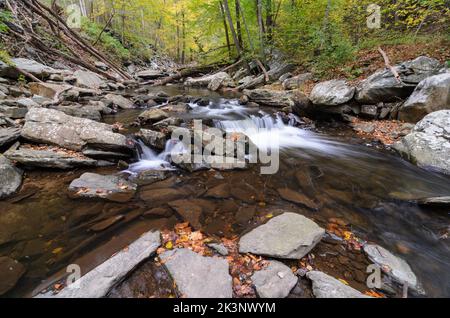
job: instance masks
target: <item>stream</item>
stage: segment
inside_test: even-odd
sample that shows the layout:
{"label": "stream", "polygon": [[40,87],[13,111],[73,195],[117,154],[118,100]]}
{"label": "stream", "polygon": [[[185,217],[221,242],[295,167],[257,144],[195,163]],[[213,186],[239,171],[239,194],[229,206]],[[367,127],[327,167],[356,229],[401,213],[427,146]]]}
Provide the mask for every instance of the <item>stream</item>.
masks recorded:
{"label": "stream", "polygon": [[[171,176],[155,185],[143,185],[141,190],[156,187],[186,189],[186,199],[194,199],[202,196],[206,189],[225,183],[231,184],[235,191],[229,199],[208,199],[211,209],[204,217],[202,232],[219,237],[230,237],[241,234],[251,228],[253,218],[275,211],[290,211],[302,214],[313,219],[325,228],[330,218],[339,218],[350,224],[352,232],[364,240],[379,244],[406,260],[410,265],[430,297],[450,297],[450,240],[440,238],[450,227],[449,210],[420,207],[408,199],[450,195],[450,177],[421,169],[405,161],[387,149],[378,148],[355,136],[350,128],[335,128],[325,123],[317,123],[313,128],[301,123],[301,129],[294,124],[302,120],[294,117],[283,119],[270,109],[240,106],[234,93],[219,94],[200,89],[186,89],[175,86],[151,88],[172,95],[185,94],[208,97],[211,101],[209,106],[190,105],[192,109],[179,117],[211,120],[215,126],[231,132],[243,132],[260,150],[274,147],[274,140],[280,147],[280,164],[278,172],[272,175],[261,175],[259,165],[250,165],[248,169],[218,172],[209,170],[190,173],[178,170],[167,161],[167,154],[172,148],[169,144],[164,152],[158,153],[142,144],[137,161],[129,166],[126,173],[132,174],[144,170],[165,168]],[[181,221],[174,215],[146,215],[145,211],[165,204],[140,201],[138,194],[131,202],[123,203],[69,199],[67,188],[71,181],[87,170],[68,171],[28,170],[21,193],[10,199],[0,202],[0,254],[16,259],[26,266],[27,271],[18,284],[7,296],[30,296],[39,285],[72,263],[80,264],[84,273],[150,229],[169,229]],[[320,207],[313,211],[283,200],[276,191],[285,187],[303,192]],[[130,109],[106,117],[105,122],[131,124],[143,109]],[[100,230],[94,226],[101,221],[120,214],[124,216],[120,221]],[[115,166],[89,170],[98,173],[116,173],[121,171]],[[126,133],[134,133],[139,129],[132,126]]]}

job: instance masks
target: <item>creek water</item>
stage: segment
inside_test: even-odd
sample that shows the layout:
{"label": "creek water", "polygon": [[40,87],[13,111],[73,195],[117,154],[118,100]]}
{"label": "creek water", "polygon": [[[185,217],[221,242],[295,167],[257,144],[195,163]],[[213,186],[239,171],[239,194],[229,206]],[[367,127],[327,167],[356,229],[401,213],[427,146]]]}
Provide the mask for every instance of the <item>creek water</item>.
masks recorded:
{"label": "creek water", "polygon": [[[221,172],[201,171],[190,173],[179,171],[169,163],[168,155],[174,146],[168,144],[165,151],[158,153],[142,144],[137,161],[128,167],[128,173],[164,167],[173,176],[163,181],[142,188],[146,189],[170,187],[184,189],[188,200],[201,197],[205,190],[223,183],[230,184],[235,190],[227,200],[208,199],[211,205],[203,220],[203,231],[211,235],[230,237],[248,230],[252,218],[274,211],[292,211],[306,215],[325,227],[330,218],[339,218],[346,221],[360,238],[379,244],[402,257],[410,264],[429,296],[450,296],[450,240],[441,238],[450,228],[449,210],[419,207],[412,199],[450,195],[450,177],[423,170],[405,161],[386,149],[375,149],[344,128],[334,129],[319,125],[313,129],[295,127],[298,118],[282,118],[269,109],[259,109],[238,105],[235,94],[219,95],[206,90],[187,90],[169,86],[161,88],[170,95],[185,93],[197,96],[207,96],[211,101],[209,106],[190,105],[192,109],[186,114],[176,114],[188,118],[211,120],[214,125],[228,131],[245,133],[260,150],[280,145],[280,164],[277,174],[261,175],[258,164],[247,169]],[[169,228],[180,221],[175,215],[146,216],[145,211],[166,204],[145,202],[138,198],[126,203],[73,200],[69,198],[66,190],[70,182],[85,171],[27,171],[20,199],[0,201],[0,256],[6,255],[18,260],[27,267],[27,272],[13,291],[6,296],[26,295],[42,281],[73,262],[82,263],[87,271],[149,229]],[[305,194],[319,206],[316,212],[282,200],[276,190],[285,187]],[[132,123],[142,110],[128,110],[107,118],[106,122]],[[121,213],[125,218],[102,231],[93,230],[93,225]],[[120,172],[115,168],[101,168],[94,171],[100,173]]]}

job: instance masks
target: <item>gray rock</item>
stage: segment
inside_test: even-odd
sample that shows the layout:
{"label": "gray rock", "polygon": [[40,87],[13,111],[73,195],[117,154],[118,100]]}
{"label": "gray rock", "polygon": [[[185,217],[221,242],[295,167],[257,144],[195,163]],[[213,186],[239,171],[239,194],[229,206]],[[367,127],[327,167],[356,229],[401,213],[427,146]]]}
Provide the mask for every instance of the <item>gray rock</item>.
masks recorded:
{"label": "gray rock", "polygon": [[69,285],[56,294],[51,291],[37,295],[36,298],[98,298],[106,296],[111,289],[122,280],[125,276],[131,272],[141,263],[152,255],[161,244],[160,232],[148,232],[140,237],[140,238],[98,266],[83,276],[74,284]]}
{"label": "gray rock", "polygon": [[395,66],[395,68],[399,74],[402,82],[398,82],[389,69],[384,69],[376,72],[358,85],[355,97],[357,101],[361,103],[374,104],[381,102],[395,102],[407,98],[413,91],[419,82],[430,76],[438,74],[442,66],[437,60],[423,56],[414,60],[405,62]]}
{"label": "gray rock", "polygon": [[0,154],[0,200],[7,197],[14,193],[18,190],[22,183],[22,171],[14,166],[6,157]]}
{"label": "gray rock", "polygon": [[60,111],[70,116],[82,118],[85,118],[96,121],[100,121],[102,119],[102,115],[100,111],[94,107],[90,107],[90,105],[71,105],[67,106],[60,106],[52,108],[53,109]]}
{"label": "gray rock", "polygon": [[107,101],[106,105],[109,102],[118,107],[122,109],[129,109],[134,108],[134,103],[130,100],[120,95],[114,94],[108,94],[103,98]]}
{"label": "gray rock", "polygon": [[366,117],[372,118],[376,118],[378,114],[378,109],[377,105],[362,105],[361,107],[360,114]]}
{"label": "gray rock", "polygon": [[166,75],[165,73],[158,70],[150,70],[152,69],[148,70],[141,71],[137,73],[136,74],[137,77],[145,80],[149,80],[156,79],[162,77]]}
{"label": "gray rock", "polygon": [[147,110],[142,113],[138,116],[138,120],[142,123],[154,123],[169,118],[169,116],[167,113],[160,109],[154,108]]}
{"label": "gray rock", "polygon": [[254,89],[252,90],[244,90],[243,94],[247,95],[250,101],[263,105],[275,107],[279,107],[281,108],[289,106],[294,106],[294,93],[285,91],[278,91],[266,89]]}
{"label": "gray rock", "polygon": [[447,174],[450,174],[450,149],[450,110],[442,110],[431,113],[424,117],[421,121],[417,123],[412,132],[393,145],[397,151],[409,160],[421,167],[434,169]]}
{"label": "gray rock", "polygon": [[[270,68],[267,73],[269,79],[269,83],[276,81],[284,74],[290,72],[294,70],[296,66],[294,64],[286,63],[282,61],[270,61]],[[246,89],[251,89],[256,87],[265,83],[265,76],[266,75],[262,74],[254,78],[247,80],[237,88],[241,90]]]}
{"label": "gray rock", "polygon": [[368,256],[371,261],[380,266],[384,273],[385,273],[397,283],[401,285],[408,283],[408,287],[421,294],[425,294],[416,276],[411,269],[408,263],[402,259],[394,255],[384,248],[378,245],[372,244],[367,244],[363,246],[364,251]]}
{"label": "gray rock", "polygon": [[18,149],[6,152],[5,155],[8,159],[16,161],[25,166],[45,168],[68,169],[79,167],[93,167],[97,165],[97,161],[86,157],[80,154],[76,154],[58,149],[53,150],[37,150],[35,149],[22,147]]}
{"label": "gray rock", "polygon": [[18,280],[22,277],[26,270],[22,264],[17,261],[3,255],[0,259],[0,296],[4,294],[13,288],[17,284]]}
{"label": "gray rock", "polygon": [[450,72],[429,77],[420,82],[412,94],[401,107],[399,110],[399,119],[403,121],[412,122],[416,122],[422,119],[427,114],[436,111],[446,109],[450,109]]}
{"label": "gray rock", "polygon": [[134,184],[118,176],[112,175],[101,175],[93,173],[84,173],[77,179],[73,180],[69,186],[69,191],[72,192],[72,196],[78,198],[98,198],[118,202],[128,202],[134,195],[137,188],[136,184]]}
{"label": "gray rock", "polygon": [[53,99],[64,91],[65,91],[71,88],[71,86],[70,85],[62,84],[57,84],[36,82],[32,82],[30,83],[29,84],[30,90],[32,94],[44,97],[51,99]]}
{"label": "gray rock", "polygon": [[11,100],[5,100],[2,102],[0,102],[0,115],[2,115],[8,117],[12,119],[21,119],[25,117],[28,112],[28,108],[20,105],[15,101]]}
{"label": "gray rock", "polygon": [[271,219],[265,224],[260,226],[241,237],[239,244],[239,251],[242,253],[250,253],[284,259],[300,259],[312,250],[325,234],[325,230],[309,219],[299,214],[288,212],[284,213]]}
{"label": "gray rock", "polygon": [[311,102],[316,105],[331,106],[335,106],[344,104],[350,101],[353,97],[355,92],[355,88],[347,85],[346,81],[342,80],[332,80],[330,81],[322,82],[316,85],[311,92],[310,97]]}
{"label": "gray rock", "polygon": [[228,250],[223,244],[213,243],[209,243],[208,246],[209,247],[213,249],[221,255],[223,256],[227,256],[229,254]]}
{"label": "gray rock", "polygon": [[20,136],[21,132],[20,128],[11,127],[9,128],[0,128],[0,147],[3,147],[7,145],[11,144],[17,140]]}
{"label": "gray rock", "polygon": [[233,82],[232,78],[225,72],[219,72],[217,73],[197,78],[190,78],[185,81],[185,85],[187,86],[196,87],[209,87],[207,88],[214,91],[216,90],[223,86],[228,86],[232,84]]}
{"label": "gray rock", "polygon": [[130,146],[127,143],[127,138],[123,135],[113,132],[112,126],[87,119],[70,116],[56,110],[41,108],[32,108],[27,114],[25,124],[22,130],[22,137],[35,142],[57,145],[64,148],[79,151],[84,147],[88,145],[92,145],[96,148],[120,151],[129,151]]}
{"label": "gray rock", "polygon": [[[56,73],[60,73],[60,71],[37,62],[36,61],[24,58],[13,58],[11,62],[20,69],[25,71],[41,79],[46,79],[52,74]],[[7,78],[17,79],[21,74],[14,68],[0,61],[0,76],[9,77]]]}
{"label": "gray rock", "polygon": [[283,298],[287,297],[296,284],[298,280],[296,276],[292,273],[291,269],[282,263],[277,261],[269,261],[268,267],[256,272],[252,275],[251,279],[256,289],[257,294],[261,298]]}
{"label": "gray rock", "polygon": [[232,278],[229,273],[228,261],[217,257],[204,257],[188,249],[176,249],[160,254],[161,261],[167,269],[174,280],[178,290],[184,298],[232,298]]}
{"label": "gray rock", "polygon": [[138,137],[148,146],[161,150],[165,150],[166,140],[167,142],[166,134],[160,132],[154,131],[147,129],[142,129],[138,132],[137,137]]}
{"label": "gray rock", "polygon": [[299,75],[282,80],[280,77],[280,81],[282,81],[282,85],[285,90],[292,90],[300,88],[305,82],[312,79],[312,74],[310,73],[305,73]]}
{"label": "gray rock", "polygon": [[99,88],[106,83],[105,82],[99,75],[90,71],[76,70],[73,74],[76,80],[76,85],[80,87],[84,87],[86,88],[97,89]]}
{"label": "gray rock", "polygon": [[371,298],[363,294],[355,289],[351,287],[346,285],[340,281],[322,272],[318,271],[311,271],[306,274],[307,278],[312,281],[313,293],[316,298]]}
{"label": "gray rock", "polygon": [[97,60],[94,64],[96,68],[101,69],[99,70],[107,71],[109,69],[108,65],[105,64],[105,63],[98,61]]}

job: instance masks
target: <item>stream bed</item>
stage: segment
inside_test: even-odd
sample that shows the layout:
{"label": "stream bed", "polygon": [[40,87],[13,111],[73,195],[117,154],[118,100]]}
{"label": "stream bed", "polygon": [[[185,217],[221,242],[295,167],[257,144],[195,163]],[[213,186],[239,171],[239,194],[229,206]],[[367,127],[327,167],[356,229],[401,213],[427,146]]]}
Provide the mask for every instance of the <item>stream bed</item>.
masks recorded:
{"label": "stream bed", "polygon": [[[443,235],[450,230],[449,210],[420,207],[411,200],[424,197],[450,196],[450,177],[421,169],[405,161],[387,149],[379,149],[356,137],[351,129],[343,127],[335,128],[327,124],[318,123],[313,127],[298,128],[292,125],[298,118],[290,118],[288,124],[275,114],[273,110],[240,106],[234,93],[220,95],[207,90],[193,89],[187,90],[174,86],[153,89],[157,91],[164,90],[168,95],[186,94],[209,97],[211,104],[205,107],[194,105],[186,117],[213,121],[214,125],[226,130],[245,133],[259,147],[270,147],[275,139],[281,147],[278,173],[262,176],[259,165],[251,165],[245,170],[221,171],[205,170],[191,173],[177,169],[169,173],[168,179],[149,185],[140,186],[139,191],[170,188],[183,189],[184,199],[193,200],[201,198],[207,212],[202,221],[202,231],[209,235],[228,238],[244,233],[254,226],[254,219],[278,211],[288,211],[303,214],[326,228],[331,218],[341,219],[360,238],[383,246],[408,262],[430,297],[450,297],[450,240]],[[26,266],[27,271],[14,289],[5,296],[31,296],[33,291],[71,263],[79,264],[85,273],[150,229],[169,229],[182,220],[163,202],[141,201],[139,194],[132,201],[125,203],[70,199],[67,190],[70,182],[88,170],[57,171],[31,170],[26,172],[22,191],[10,199],[0,202],[0,255],[16,259]],[[282,199],[277,190],[284,188],[299,190],[317,205],[317,210],[308,209]],[[155,168],[155,160],[165,160],[157,153],[148,149],[140,157],[140,161],[130,166],[129,170]],[[126,126],[134,121],[143,109],[130,109],[105,118],[106,123],[120,122]],[[202,198],[206,190],[221,184],[228,184],[232,190],[229,197],[220,199]],[[162,281],[161,286],[151,284],[145,288],[158,289],[152,293],[157,296],[170,296],[166,275],[146,265]],[[89,169],[95,173],[111,174],[123,170],[116,167]],[[130,295],[123,286],[114,291],[112,296]],[[145,212],[160,207],[160,215]],[[133,126],[127,133],[137,132]],[[260,128],[271,128],[268,132]]]}

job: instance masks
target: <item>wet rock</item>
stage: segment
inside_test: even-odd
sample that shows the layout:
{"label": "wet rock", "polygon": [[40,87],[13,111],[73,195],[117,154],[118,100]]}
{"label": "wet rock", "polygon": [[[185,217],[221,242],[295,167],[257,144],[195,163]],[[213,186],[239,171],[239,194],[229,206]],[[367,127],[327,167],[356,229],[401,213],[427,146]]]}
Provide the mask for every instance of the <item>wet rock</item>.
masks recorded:
{"label": "wet rock", "polygon": [[306,274],[307,278],[312,281],[313,293],[316,298],[370,298],[355,289],[328,275],[322,272],[318,271],[311,271]]}
{"label": "wet rock", "polygon": [[55,294],[51,291],[36,296],[36,298],[98,298],[106,296],[111,289],[117,284],[120,283],[125,276],[130,273],[140,264],[151,256],[161,244],[160,236],[160,232],[148,232],[140,237],[140,238],[98,266],[83,276],[78,280],[78,284],[72,284],[62,289],[59,293]]}
{"label": "wet rock", "polygon": [[359,103],[374,104],[381,102],[395,102],[399,100],[404,99],[410,95],[419,82],[430,76],[437,75],[442,66],[437,60],[423,56],[411,61],[404,62],[394,67],[399,74],[402,82],[398,82],[389,69],[384,69],[376,72],[358,85],[355,98]]}
{"label": "wet rock", "polygon": [[143,213],[143,216],[146,217],[170,217],[173,213],[171,209],[162,207],[158,207],[149,210]]}
{"label": "wet rock", "polygon": [[[18,68],[27,72],[41,79],[46,79],[52,74],[56,73],[60,73],[60,71],[37,62],[36,61],[24,58],[14,58],[10,61]],[[16,79],[21,75],[15,68],[8,65],[0,61],[0,76]]]}
{"label": "wet rock", "polygon": [[136,185],[118,176],[112,175],[101,175],[93,173],[84,173],[80,178],[73,180],[69,186],[69,190],[74,198],[95,198],[104,199],[116,202],[126,202],[133,198],[137,188]]}
{"label": "wet rock", "polygon": [[364,251],[368,256],[371,261],[380,266],[384,273],[394,280],[394,282],[399,283],[402,287],[406,282],[410,288],[417,292],[421,294],[425,293],[422,288],[418,281],[416,276],[411,269],[408,263],[402,259],[394,255],[384,248],[378,245],[371,244],[367,244],[363,246]]}
{"label": "wet rock", "polygon": [[286,90],[292,90],[300,88],[305,82],[312,79],[312,74],[310,73],[305,73],[299,75],[282,80],[280,79],[282,83],[283,88]]}
{"label": "wet rock", "polygon": [[90,144],[96,148],[111,150],[128,152],[130,147],[125,136],[114,132],[112,126],[87,119],[69,116],[62,112],[50,109],[40,108],[32,108],[27,114],[26,121],[21,134],[25,139],[40,143],[44,143],[57,145],[61,147],[78,151]]}
{"label": "wet rock", "polygon": [[442,197],[434,197],[426,198],[418,200],[418,204],[420,205],[429,206],[450,206],[450,196],[444,196]]}
{"label": "wet rock", "polygon": [[133,176],[131,180],[135,183],[139,185],[149,185],[159,181],[165,180],[168,176],[168,172],[166,171],[150,170],[145,170],[147,171],[142,171],[137,174],[138,175],[134,177]]}
{"label": "wet rock", "polygon": [[201,206],[196,204],[195,200],[176,200],[178,201],[168,202],[168,205],[178,213],[184,220],[188,222],[196,229],[201,229],[202,226],[201,221],[203,211]]}
{"label": "wet rock", "polygon": [[73,74],[76,80],[76,85],[80,87],[82,87],[94,89],[99,89],[103,84],[104,86],[105,82],[99,75],[90,71],[76,70]]}
{"label": "wet rock", "polygon": [[205,197],[209,197],[219,199],[224,199],[230,197],[230,188],[228,184],[224,183],[225,184],[221,184],[210,189],[206,192]]}
{"label": "wet rock", "polygon": [[227,256],[229,254],[228,250],[223,244],[213,243],[209,243],[208,246],[217,252],[221,255],[223,256]]}
{"label": "wet rock", "polygon": [[175,250],[163,252],[160,256],[161,260],[171,275],[182,297],[189,298],[232,298],[232,279],[229,273],[229,269],[227,261],[223,259],[215,257],[204,257],[187,249],[175,249]]}
{"label": "wet rock", "polygon": [[421,121],[417,123],[412,132],[393,145],[397,151],[409,160],[421,167],[434,169],[450,175],[450,172],[450,147],[450,110],[442,110],[431,113],[424,117]]}
{"label": "wet rock", "polygon": [[294,106],[293,93],[291,92],[270,90],[268,89],[254,89],[252,90],[244,90],[243,94],[247,95],[250,101],[263,105],[275,107],[279,107],[281,108],[289,106]]}
{"label": "wet rock", "polygon": [[121,109],[129,109],[134,108],[134,103],[130,100],[126,98],[121,95],[113,94],[106,94],[104,98],[106,105],[110,105],[111,104]]}
{"label": "wet rock", "polygon": [[169,115],[164,111],[160,109],[154,108],[145,111],[138,116],[138,120],[142,123],[155,123],[165,119],[169,118]]}
{"label": "wet rock", "polygon": [[101,222],[95,224],[94,226],[90,227],[90,230],[95,232],[99,232],[103,231],[117,223],[121,221],[125,218],[124,215],[116,215],[101,221]]}
{"label": "wet rock", "polygon": [[344,104],[350,101],[353,97],[355,92],[355,88],[347,85],[346,81],[342,80],[332,80],[330,81],[322,82],[316,85],[313,89],[309,97],[313,104],[318,105],[331,106],[335,106]]}
{"label": "wet rock", "polygon": [[240,239],[239,246],[239,252],[244,253],[250,253],[277,258],[288,259],[300,259],[312,250],[316,244],[320,241],[326,230],[319,227],[317,224],[301,215],[289,212],[286,212],[270,220],[265,224],[258,227],[245,235]]}
{"label": "wet rock", "polygon": [[416,122],[422,119],[426,115],[435,111],[450,108],[450,72],[429,77],[420,82],[412,94],[400,108],[399,111],[399,119],[403,121],[412,122]]}
{"label": "wet rock", "polygon": [[6,198],[14,193],[18,190],[22,183],[22,171],[14,166],[6,157],[0,154],[0,199]]}
{"label": "wet rock", "polygon": [[145,145],[161,150],[164,150],[167,142],[166,134],[159,132],[147,129],[142,129],[135,135],[138,137],[143,141]]}
{"label": "wet rock", "polygon": [[21,263],[3,255],[0,259],[0,296],[3,295],[10,290],[17,284],[18,280],[22,277],[26,270],[24,266]]}
{"label": "wet rock", "polygon": [[19,138],[21,133],[21,128],[10,127],[8,128],[0,128],[0,148],[6,146],[15,142]]}
{"label": "wet rock", "polygon": [[251,279],[258,295],[261,298],[283,298],[287,297],[296,284],[298,280],[296,276],[292,273],[291,269],[282,263],[277,261],[269,261],[268,267],[254,273],[251,277]]}
{"label": "wet rock", "polygon": [[11,160],[15,161],[25,166],[34,167],[45,168],[70,169],[80,167],[94,167],[97,165],[97,161],[84,156],[79,153],[68,152],[61,149],[52,149],[44,150],[22,147],[21,148],[9,151],[5,153],[5,156]]}
{"label": "wet rock", "polygon": [[169,188],[164,188],[160,189],[145,189],[140,193],[140,197],[143,201],[147,201],[153,203],[160,202],[164,202],[164,203],[182,198],[182,197],[186,195],[182,192],[178,190]]}
{"label": "wet rock", "polygon": [[282,199],[298,204],[305,206],[311,209],[316,210],[318,209],[318,205],[313,201],[303,194],[288,188],[279,188],[277,190]]}
{"label": "wet rock", "polygon": [[90,158],[92,158],[100,160],[116,160],[125,159],[129,158],[129,155],[124,153],[109,151],[94,149],[88,147],[83,149],[82,154]]}

